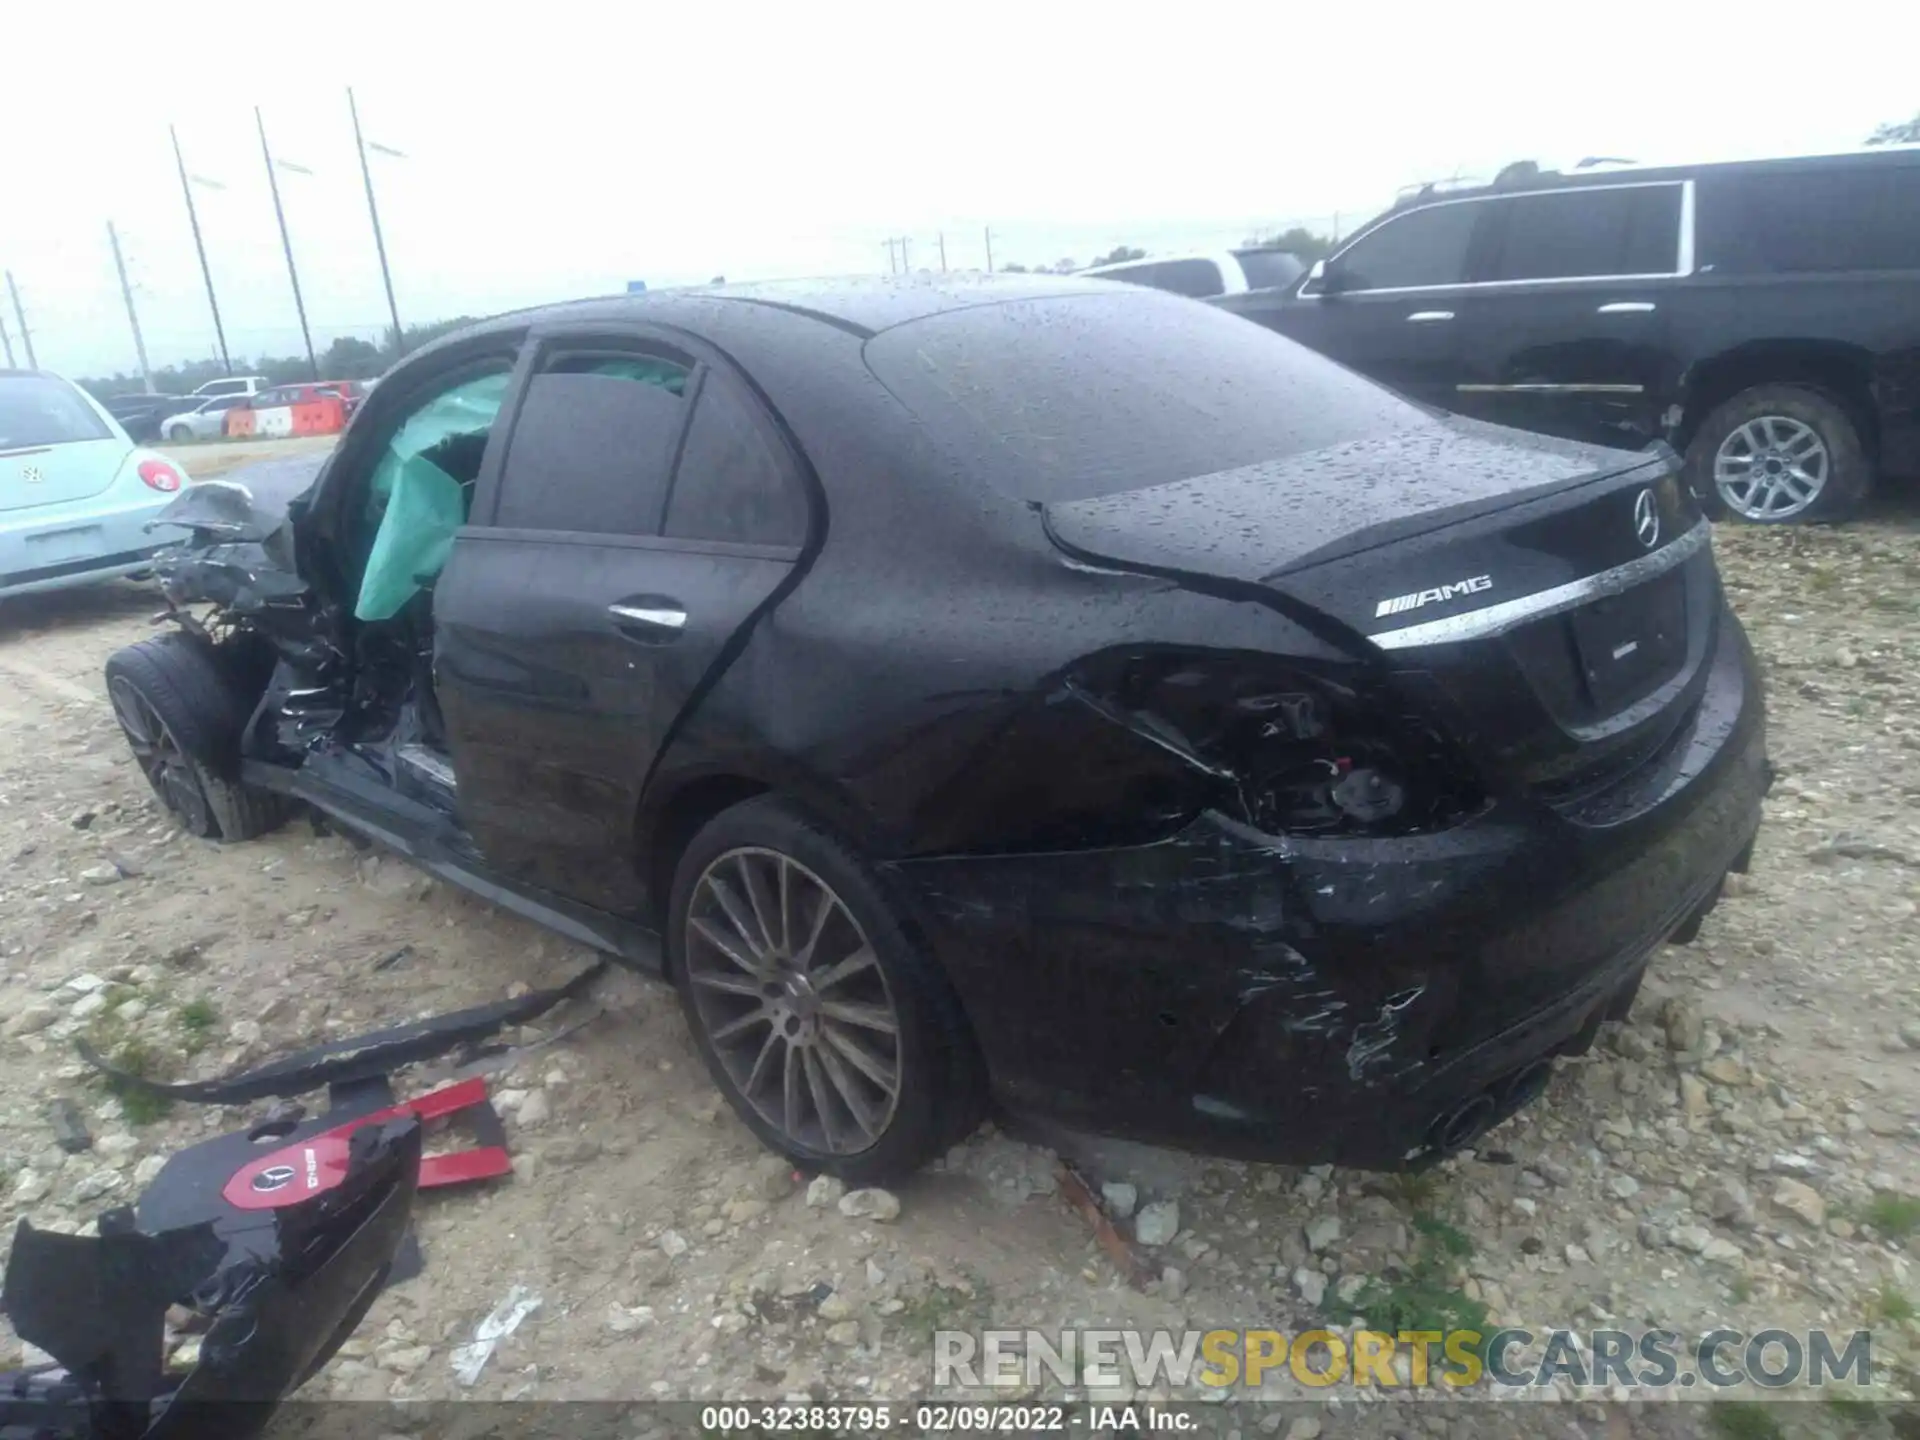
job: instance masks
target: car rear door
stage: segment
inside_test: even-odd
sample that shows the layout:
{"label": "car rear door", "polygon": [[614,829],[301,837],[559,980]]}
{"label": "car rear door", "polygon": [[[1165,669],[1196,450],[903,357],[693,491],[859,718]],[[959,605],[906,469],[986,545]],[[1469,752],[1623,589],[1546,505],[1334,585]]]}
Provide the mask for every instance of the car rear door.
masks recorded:
{"label": "car rear door", "polygon": [[435,683],[457,781],[461,817],[488,862],[514,878],[614,912],[635,912],[647,900],[636,861],[633,824],[646,776],[677,720],[726,666],[733,639],[779,596],[795,569],[808,533],[811,507],[798,463],[756,395],[727,361],[684,336],[642,329],[538,331],[510,406],[510,428],[496,475],[482,474],[470,524],[459,532],[435,592]]}
{"label": "car rear door", "polygon": [[1295,339],[1415,399],[1450,409],[1454,405],[1461,361],[1459,323],[1485,205],[1481,199],[1439,201],[1395,214],[1366,231],[1328,261],[1324,276],[1304,281],[1293,303],[1264,313],[1262,321]]}
{"label": "car rear door", "polygon": [[1464,369],[1452,405],[1465,413],[1526,430],[1635,449],[1660,437],[1662,412],[1677,393],[1678,363],[1668,344],[1671,304],[1691,259],[1684,222],[1689,181],[1674,181],[1586,186],[1505,196],[1487,202],[1491,220],[1479,283],[1465,296],[1458,320]]}

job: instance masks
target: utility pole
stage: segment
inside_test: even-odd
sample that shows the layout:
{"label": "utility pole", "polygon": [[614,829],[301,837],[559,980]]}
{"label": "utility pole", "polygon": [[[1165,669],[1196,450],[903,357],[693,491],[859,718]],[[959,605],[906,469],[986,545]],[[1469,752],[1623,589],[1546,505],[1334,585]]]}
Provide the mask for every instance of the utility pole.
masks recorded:
{"label": "utility pole", "polygon": [[11,338],[4,319],[4,314],[0,314],[0,349],[4,349],[7,368],[15,368],[15,358]]}
{"label": "utility pole", "polygon": [[888,253],[889,265],[889,274],[898,275],[895,251],[895,241],[894,237],[889,237],[884,243]]}
{"label": "utility pole", "polygon": [[903,273],[911,274],[910,263],[908,256],[909,237],[903,235],[899,240],[901,252],[901,267]]}
{"label": "utility pole", "polygon": [[942,272],[946,274],[947,268],[947,262],[944,241],[944,232],[939,232],[938,240],[941,268]]}
{"label": "utility pole", "polygon": [[138,361],[147,394],[156,393],[152,375],[139,324],[135,304],[115,226],[109,220],[107,230],[122,294],[126,306]]}
{"label": "utility pole", "polygon": [[269,146],[260,109],[256,106],[256,120],[286,262],[312,378],[317,381],[320,377],[298,279],[291,243],[278,188],[275,162]]}
{"label": "utility pole", "polygon": [[[403,353],[403,336],[392,284],[367,156],[368,143],[363,138],[352,88],[347,86],[347,95],[369,212],[392,326],[395,357]],[[401,153],[382,146],[374,146],[384,153],[397,155]]]}
{"label": "utility pole", "polygon": [[10,270],[5,273],[6,282],[12,300],[16,318],[21,334],[28,369],[38,369],[30,330],[27,324],[17,284]]}
{"label": "utility pole", "polygon": [[994,273],[991,231],[990,227],[983,230],[986,252],[986,267],[988,275]]}
{"label": "utility pole", "polygon": [[194,201],[190,180],[184,165],[175,127],[169,126],[177,167],[218,343],[220,359],[225,372],[231,373],[232,367]]}

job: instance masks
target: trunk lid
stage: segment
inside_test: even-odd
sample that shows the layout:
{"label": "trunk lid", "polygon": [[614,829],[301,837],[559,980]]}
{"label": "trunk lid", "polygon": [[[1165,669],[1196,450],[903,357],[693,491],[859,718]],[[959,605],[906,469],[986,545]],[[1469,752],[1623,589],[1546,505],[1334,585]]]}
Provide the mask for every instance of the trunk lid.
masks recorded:
{"label": "trunk lid", "polygon": [[1054,543],[1084,561],[1164,574],[1181,583],[1255,593],[1386,667],[1494,771],[1579,817],[1602,819],[1601,796],[1658,752],[1698,697],[1720,602],[1703,521],[1679,481],[1672,453],[1628,454],[1451,420],[1431,427],[1151,489],[1044,507]]}
{"label": "trunk lid", "polygon": [[13,511],[88,499],[110,488],[134,447],[115,437],[51,445],[0,449],[0,511]]}

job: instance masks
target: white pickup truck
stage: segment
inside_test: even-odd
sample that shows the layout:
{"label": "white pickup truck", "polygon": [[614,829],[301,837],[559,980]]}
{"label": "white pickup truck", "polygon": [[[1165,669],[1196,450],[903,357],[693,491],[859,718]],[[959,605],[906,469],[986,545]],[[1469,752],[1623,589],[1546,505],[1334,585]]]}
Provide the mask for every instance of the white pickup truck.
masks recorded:
{"label": "white pickup truck", "polygon": [[1125,281],[1194,298],[1205,299],[1291,285],[1305,273],[1306,265],[1290,252],[1275,249],[1243,248],[1232,250],[1151,257],[1092,267],[1076,273],[1087,276]]}

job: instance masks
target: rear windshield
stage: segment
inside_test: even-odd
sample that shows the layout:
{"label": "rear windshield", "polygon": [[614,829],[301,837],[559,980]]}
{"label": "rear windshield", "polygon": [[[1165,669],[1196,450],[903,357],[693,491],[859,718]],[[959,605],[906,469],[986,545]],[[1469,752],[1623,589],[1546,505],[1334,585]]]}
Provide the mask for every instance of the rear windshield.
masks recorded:
{"label": "rear windshield", "polygon": [[874,374],[967,469],[1018,500],[1063,502],[1140,489],[1312,451],[1418,424],[1422,413],[1377,385],[1244,318],[1150,290],[1117,287],[1110,292],[1019,301],[947,311],[885,330],[868,343],[865,355]]}
{"label": "rear windshield", "polygon": [[0,378],[0,451],[31,446],[41,446],[109,438],[110,432],[106,424],[73,386],[49,376],[27,375]]}
{"label": "rear windshield", "polygon": [[1291,252],[1275,250],[1246,250],[1235,252],[1250,287],[1256,289],[1288,287],[1301,277],[1306,268],[1298,257]]}

